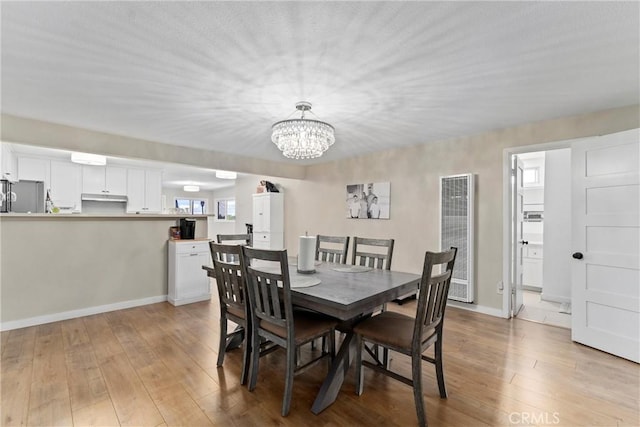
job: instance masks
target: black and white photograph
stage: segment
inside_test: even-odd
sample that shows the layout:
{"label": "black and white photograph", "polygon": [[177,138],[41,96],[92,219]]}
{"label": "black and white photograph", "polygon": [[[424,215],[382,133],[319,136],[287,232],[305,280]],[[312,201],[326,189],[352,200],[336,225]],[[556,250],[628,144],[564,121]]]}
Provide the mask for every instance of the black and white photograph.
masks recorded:
{"label": "black and white photograph", "polygon": [[382,183],[377,183],[355,184],[347,185],[346,192],[347,218],[358,219],[390,219],[390,182],[384,182]]}

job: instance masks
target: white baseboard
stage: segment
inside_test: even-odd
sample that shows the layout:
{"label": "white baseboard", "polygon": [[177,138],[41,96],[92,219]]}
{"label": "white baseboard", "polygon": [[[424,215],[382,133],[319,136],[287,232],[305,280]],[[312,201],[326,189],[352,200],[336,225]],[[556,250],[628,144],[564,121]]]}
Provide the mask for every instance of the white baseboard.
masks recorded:
{"label": "white baseboard", "polygon": [[168,302],[175,306],[178,306],[191,303],[203,301],[212,299],[210,294],[205,294],[207,295],[201,295],[194,297],[189,298],[185,298],[177,300],[173,298],[169,297],[167,299]]}
{"label": "white baseboard", "polygon": [[571,298],[563,296],[555,295],[550,294],[543,291],[540,296],[541,300],[546,301],[548,301],[560,303],[566,303],[570,304],[571,302]]}
{"label": "white baseboard", "polygon": [[79,309],[29,318],[0,323],[0,331],[5,331],[44,324],[86,316],[124,309],[167,301],[167,295],[162,295],[158,296],[134,300],[124,301],[116,303]]}
{"label": "white baseboard", "polygon": [[457,301],[447,300],[447,306],[449,306],[463,309],[489,315],[496,317],[504,318],[502,311],[502,309],[498,309],[490,307],[474,304],[465,303]]}

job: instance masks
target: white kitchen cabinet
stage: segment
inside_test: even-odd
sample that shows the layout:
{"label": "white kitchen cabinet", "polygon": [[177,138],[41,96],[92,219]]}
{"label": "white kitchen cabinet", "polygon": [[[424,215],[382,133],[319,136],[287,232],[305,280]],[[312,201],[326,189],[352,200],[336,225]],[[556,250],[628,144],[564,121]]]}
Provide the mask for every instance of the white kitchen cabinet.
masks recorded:
{"label": "white kitchen cabinet", "polygon": [[51,162],[50,159],[26,157],[20,156],[17,160],[17,179],[22,180],[41,181],[45,182],[45,188],[51,188],[50,177]]}
{"label": "white kitchen cabinet", "polygon": [[107,166],[108,167],[87,165],[82,167],[82,193],[99,194],[126,195],[127,191],[127,172],[126,168]]}
{"label": "white kitchen cabinet", "polygon": [[52,160],[50,165],[51,169],[51,183],[50,181],[51,196],[54,206],[64,209],[69,209],[76,213],[81,211],[82,170],[81,166],[70,162],[56,161]]}
{"label": "white kitchen cabinet", "polygon": [[205,270],[201,269],[203,265],[211,266],[212,264],[208,240],[170,240],[168,251],[169,255],[168,270],[168,301],[175,306],[211,299],[211,291],[210,280]]}
{"label": "white kitchen cabinet", "polygon": [[145,205],[147,212],[161,213],[162,209],[162,176],[160,171],[154,170],[147,170],[145,173]]}
{"label": "white kitchen cabinet", "polygon": [[0,154],[1,158],[0,163],[0,178],[8,180],[14,182],[18,180],[16,163],[16,159],[10,144],[2,142],[0,145]]}
{"label": "white kitchen cabinet", "polygon": [[267,193],[253,194],[253,246],[257,248],[266,249],[284,249],[284,201],[282,193]]}
{"label": "white kitchen cabinet", "polygon": [[132,213],[138,212],[145,213],[160,213],[162,208],[161,204],[162,180],[160,171],[153,170],[133,169],[128,169],[127,176],[127,193],[128,199],[127,208],[127,212]]}

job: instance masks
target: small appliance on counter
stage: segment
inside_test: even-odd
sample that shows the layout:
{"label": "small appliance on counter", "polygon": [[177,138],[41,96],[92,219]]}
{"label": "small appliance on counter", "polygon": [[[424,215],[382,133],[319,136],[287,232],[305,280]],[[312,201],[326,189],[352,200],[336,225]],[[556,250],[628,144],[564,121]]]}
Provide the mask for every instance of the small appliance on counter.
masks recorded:
{"label": "small appliance on counter", "polygon": [[45,213],[45,197],[44,182],[40,181],[29,181],[23,180],[13,183],[6,180],[0,180],[0,212],[7,213],[7,212],[22,213]]}
{"label": "small appliance on counter", "polygon": [[196,220],[191,218],[180,218],[180,239],[185,240],[193,240],[195,237],[195,232]]}

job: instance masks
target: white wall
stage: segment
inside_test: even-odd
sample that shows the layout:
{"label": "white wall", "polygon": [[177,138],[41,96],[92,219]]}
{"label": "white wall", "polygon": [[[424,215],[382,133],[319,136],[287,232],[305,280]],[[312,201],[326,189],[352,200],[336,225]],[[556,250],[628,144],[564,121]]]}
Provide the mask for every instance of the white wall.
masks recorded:
{"label": "white wall", "polygon": [[571,244],[571,149],[565,149],[547,151],[545,163],[546,180],[544,199],[544,223],[543,252],[544,256],[543,271],[543,286],[542,299],[559,302],[570,302],[571,296],[571,272],[570,265],[572,251]]}
{"label": "white wall", "polygon": [[[251,222],[251,197],[260,178],[282,185],[285,195],[285,246],[297,249],[296,237],[305,232],[395,238],[394,269],[420,273],[425,251],[438,246],[438,176],[469,172],[477,174],[476,207],[476,242],[477,305],[502,310],[502,296],[496,293],[496,283],[502,280],[502,187],[503,152],[505,148],[607,134],[640,127],[638,105],[522,125],[516,127],[376,153],[362,157],[305,167],[298,165],[287,167],[236,157],[235,163],[225,163],[225,157],[206,151],[154,143],[24,119],[3,117],[2,140],[69,149],[75,149],[127,157],[139,157],[162,161],[178,161],[182,163],[261,174],[267,169],[292,178],[273,178],[263,175],[238,179],[235,188],[237,216],[235,231],[242,231],[245,222]],[[115,230],[98,222],[86,230],[82,227],[57,227],[53,235],[48,228],[7,227],[2,222],[2,320],[12,320],[19,314],[6,311],[27,303],[32,304],[33,295],[47,295],[51,290],[68,289],[64,273],[52,276],[46,272],[49,267],[62,265],[76,255],[92,256],[100,262],[93,268],[82,268],[73,276],[77,286],[56,297],[59,301],[41,300],[39,311],[74,309],[67,304],[70,295],[78,305],[94,303],[76,292],[84,286],[104,293],[102,301],[121,301],[126,299],[151,297],[166,294],[166,252],[160,253],[166,246],[167,223],[161,226],[154,241],[156,257],[153,262],[126,257],[132,253],[120,251],[130,242],[140,245],[152,230],[123,230],[121,240],[109,240],[108,245],[93,236],[102,229],[108,238]],[[347,220],[345,213],[346,184],[385,181],[391,182],[391,220]],[[117,276],[120,267],[133,261],[140,267],[130,280],[127,275]],[[49,250],[29,251],[33,247],[72,244],[73,252]],[[24,269],[33,275],[32,265],[40,265],[38,277],[22,277],[20,272]],[[124,285],[113,286],[110,281],[127,279]],[[104,250],[95,254],[90,250],[95,245]],[[148,288],[137,285],[137,281],[148,283]],[[19,256],[6,256],[13,253],[19,247]],[[348,139],[335,144],[349,144]],[[7,288],[17,293],[6,293]]]}

